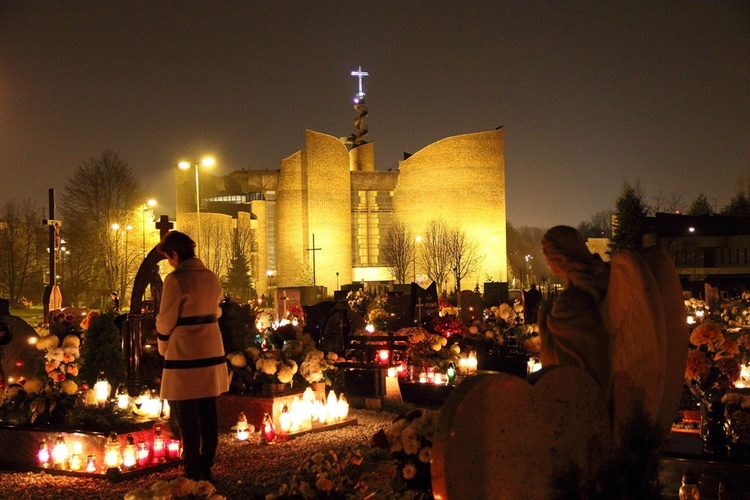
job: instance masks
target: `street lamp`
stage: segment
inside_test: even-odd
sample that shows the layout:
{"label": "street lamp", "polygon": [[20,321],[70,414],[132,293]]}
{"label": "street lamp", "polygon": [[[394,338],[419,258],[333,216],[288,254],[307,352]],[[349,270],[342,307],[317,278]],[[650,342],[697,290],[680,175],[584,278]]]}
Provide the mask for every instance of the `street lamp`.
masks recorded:
{"label": "street lamp", "polygon": [[[199,165],[187,161],[178,162],[178,167],[183,170],[187,170],[192,167],[195,169],[195,182],[197,227],[197,244],[199,253],[201,249],[201,237],[200,214],[200,205],[199,182],[199,170],[198,172]],[[215,159],[211,157],[206,157],[201,160],[200,165],[204,167],[212,167],[215,163]]]}
{"label": "street lamp", "polygon": [[154,207],[157,203],[155,199],[150,199],[143,204],[142,211],[142,252],[143,258],[145,258],[146,238],[146,213],[148,209]]}

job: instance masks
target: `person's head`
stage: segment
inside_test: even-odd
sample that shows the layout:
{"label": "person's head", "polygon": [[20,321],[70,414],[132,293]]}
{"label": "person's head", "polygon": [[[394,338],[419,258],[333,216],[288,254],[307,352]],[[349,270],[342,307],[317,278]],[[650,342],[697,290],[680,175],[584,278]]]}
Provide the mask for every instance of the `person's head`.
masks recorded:
{"label": "person's head", "polygon": [[161,240],[157,245],[156,249],[167,259],[172,267],[175,267],[185,260],[195,257],[195,250],[196,244],[187,234],[173,230],[164,235]]}
{"label": "person's head", "polygon": [[112,299],[114,299],[118,298],[118,295],[116,291],[112,291],[110,295]]}
{"label": "person's head", "polygon": [[586,245],[585,240],[579,231],[574,228],[567,226],[555,226],[547,231],[541,241],[543,253],[546,259],[552,273],[558,276],[562,276],[567,273],[568,265],[571,261],[588,262],[593,256]]}

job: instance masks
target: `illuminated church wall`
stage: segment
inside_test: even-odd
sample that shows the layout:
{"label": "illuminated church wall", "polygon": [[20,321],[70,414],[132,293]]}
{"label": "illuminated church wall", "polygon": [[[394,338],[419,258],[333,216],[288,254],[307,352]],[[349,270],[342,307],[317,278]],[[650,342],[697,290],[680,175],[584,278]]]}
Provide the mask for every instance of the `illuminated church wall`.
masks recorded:
{"label": "illuminated church wall", "polygon": [[[399,175],[393,198],[394,218],[405,223],[416,235],[420,235],[429,221],[435,219],[443,219],[447,225],[460,228],[477,243],[480,255],[485,256],[479,272],[462,280],[462,289],[472,289],[477,282],[481,285],[489,275],[496,281],[507,281],[505,181],[503,129],[493,131],[468,134],[446,138],[428,146],[399,163]],[[417,266],[417,274],[424,273]]]}
{"label": "illuminated church wall", "polygon": [[[374,143],[367,143],[350,151],[337,137],[307,130],[305,148],[282,160],[279,170],[240,170],[223,177],[201,176],[201,196],[206,197],[245,193],[261,193],[266,202],[252,201],[258,251],[253,261],[253,274],[259,293],[268,292],[266,270],[274,270],[273,286],[300,286],[305,276],[312,277],[312,233],[318,250],[315,256],[316,283],[332,294],[338,283],[342,285],[363,280],[388,281],[392,277],[380,260],[387,232],[394,219],[403,221],[418,236],[430,220],[442,218],[450,225],[461,227],[476,242],[484,258],[479,272],[462,280],[462,288],[467,289],[483,283],[489,275],[495,281],[507,281],[504,146],[502,129],[446,138],[424,148],[399,164],[398,170],[374,170]],[[178,228],[195,220],[194,182],[179,171],[176,181],[178,194]],[[207,225],[209,220],[201,210],[201,223]],[[417,267],[417,274],[425,273]]]}

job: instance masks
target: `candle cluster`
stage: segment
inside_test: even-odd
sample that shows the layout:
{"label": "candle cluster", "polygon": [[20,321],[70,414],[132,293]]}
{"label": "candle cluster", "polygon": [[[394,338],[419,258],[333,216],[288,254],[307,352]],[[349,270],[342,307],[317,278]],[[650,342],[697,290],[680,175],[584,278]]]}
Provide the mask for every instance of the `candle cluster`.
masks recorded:
{"label": "candle cluster", "polygon": [[37,462],[40,467],[96,474],[100,474],[132,470],[169,460],[176,460],[180,458],[181,450],[180,441],[176,439],[165,439],[161,433],[161,428],[158,424],[154,429],[153,438],[149,441],[141,440],[136,442],[135,436],[128,434],[123,442],[115,431],[111,432],[104,445],[103,450],[89,450],[85,454],[83,442],[76,438],[75,434],[67,436],[60,432],[51,448],[46,439],[42,441],[37,453]]}

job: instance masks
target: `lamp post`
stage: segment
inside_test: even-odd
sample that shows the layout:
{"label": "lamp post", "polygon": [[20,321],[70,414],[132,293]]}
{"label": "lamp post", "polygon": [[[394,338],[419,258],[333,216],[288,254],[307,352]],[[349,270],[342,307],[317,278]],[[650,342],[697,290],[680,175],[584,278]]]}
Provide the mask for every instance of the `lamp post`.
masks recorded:
{"label": "lamp post", "polygon": [[142,255],[145,259],[146,239],[146,213],[149,207],[154,207],[157,203],[155,199],[150,199],[143,204],[142,211]]}
{"label": "lamp post", "polygon": [[[199,165],[187,161],[183,161],[178,164],[179,169],[186,170],[192,167],[195,169],[195,194],[196,204],[197,226],[197,245],[199,254],[200,256],[201,244],[201,236],[200,213],[199,175],[199,170],[198,172]],[[204,167],[211,167],[216,163],[213,157],[206,157],[201,160],[200,165]]]}

